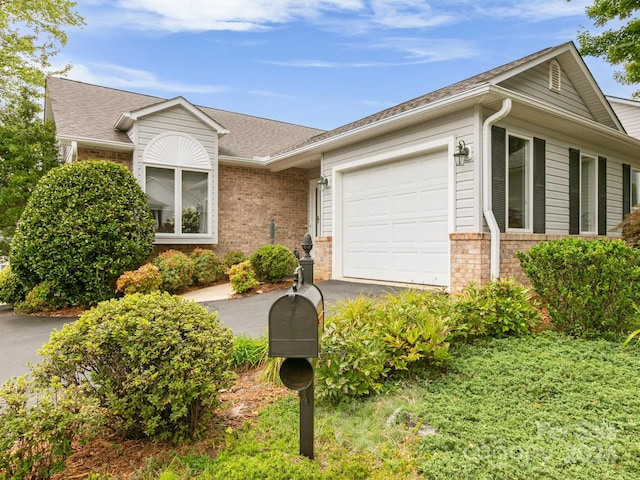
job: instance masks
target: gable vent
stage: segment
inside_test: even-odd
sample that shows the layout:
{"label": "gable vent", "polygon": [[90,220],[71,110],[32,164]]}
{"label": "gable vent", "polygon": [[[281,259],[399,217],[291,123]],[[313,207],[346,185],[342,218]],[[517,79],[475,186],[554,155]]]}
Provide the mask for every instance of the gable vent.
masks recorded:
{"label": "gable vent", "polygon": [[561,92],[561,78],[562,78],[560,65],[556,60],[550,61],[549,70],[549,89],[556,92]]}

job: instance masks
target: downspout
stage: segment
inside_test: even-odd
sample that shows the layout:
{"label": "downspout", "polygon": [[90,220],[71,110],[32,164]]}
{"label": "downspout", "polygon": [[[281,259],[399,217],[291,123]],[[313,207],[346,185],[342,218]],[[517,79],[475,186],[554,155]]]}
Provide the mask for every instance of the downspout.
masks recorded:
{"label": "downspout", "polygon": [[510,112],[512,107],[512,100],[509,98],[505,98],[500,110],[486,119],[483,124],[482,138],[483,142],[483,213],[489,227],[491,237],[490,258],[490,279],[499,278],[500,274],[500,230],[492,210],[492,188],[491,165],[491,128],[493,124],[507,116]]}

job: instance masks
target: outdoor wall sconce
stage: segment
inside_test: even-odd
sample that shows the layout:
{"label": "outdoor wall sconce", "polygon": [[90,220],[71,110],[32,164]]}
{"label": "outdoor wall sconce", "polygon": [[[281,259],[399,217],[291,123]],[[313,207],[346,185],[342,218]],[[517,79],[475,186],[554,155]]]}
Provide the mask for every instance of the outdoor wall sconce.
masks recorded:
{"label": "outdoor wall sconce", "polygon": [[464,166],[465,162],[469,157],[469,149],[463,140],[460,140],[453,155],[455,162],[456,166]]}
{"label": "outdoor wall sconce", "polygon": [[322,176],[321,176],[317,183],[317,184],[320,188],[320,189],[323,193],[329,185],[329,181],[328,177]]}

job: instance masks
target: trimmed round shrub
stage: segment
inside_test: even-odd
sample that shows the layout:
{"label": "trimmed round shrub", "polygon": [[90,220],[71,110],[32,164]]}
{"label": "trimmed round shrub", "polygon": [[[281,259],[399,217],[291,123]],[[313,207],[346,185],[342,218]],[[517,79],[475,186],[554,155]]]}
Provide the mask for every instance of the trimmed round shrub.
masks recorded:
{"label": "trimmed round shrub", "polygon": [[29,199],[13,237],[10,256],[12,269],[28,290],[45,281],[52,282],[61,300],[69,304],[94,304],[114,296],[117,278],[126,271],[137,268],[144,263],[152,251],[155,223],[144,194],[127,168],[113,162],[94,160],[72,163],[53,169],[40,180]]}
{"label": "trimmed round shrub", "polygon": [[55,331],[40,352],[43,358],[36,373],[38,379],[45,382],[57,377],[65,383],[81,386],[89,397],[95,398],[111,413],[115,429],[129,438],[148,437],[176,442],[195,437],[202,433],[219,402],[218,395],[221,390],[229,387],[233,377],[230,367],[234,345],[232,332],[221,325],[215,312],[210,313],[203,307],[192,301],[165,293],[156,292],[151,294],[134,294],[101,303],[85,313],[74,323],[66,324],[61,331]]}
{"label": "trimmed round shrub", "polygon": [[594,335],[627,333],[637,327],[637,319],[633,305],[640,302],[640,250],[627,246],[623,240],[586,240],[570,237],[544,242],[531,247],[527,252],[517,252],[516,256],[535,290],[549,311],[554,327],[572,335]]}
{"label": "trimmed round shrub", "polygon": [[268,283],[277,283],[291,276],[298,265],[298,261],[291,250],[281,245],[265,245],[252,254],[250,258],[250,262],[258,281]]}
{"label": "trimmed round shrub", "polygon": [[222,262],[213,251],[199,248],[197,248],[191,253],[190,258],[193,264],[193,283],[197,285],[205,285],[215,281],[222,277],[224,270],[224,266]]}
{"label": "trimmed round shrub", "polygon": [[25,295],[24,287],[9,265],[0,271],[0,303],[6,303],[14,305],[24,299]]}
{"label": "trimmed round shrub", "polygon": [[152,264],[148,263],[133,271],[128,271],[122,274],[118,279],[116,284],[118,292],[122,292],[126,295],[137,293],[151,293],[160,289],[162,282],[162,278],[159,268]]}
{"label": "trimmed round shrub", "polygon": [[249,261],[245,259],[245,261],[231,267],[228,272],[229,277],[232,288],[236,293],[244,293],[254,288],[260,284],[256,279],[254,272]]}
{"label": "trimmed round shrub", "polygon": [[168,292],[173,292],[185,289],[191,284],[194,265],[189,257],[183,253],[175,250],[167,250],[154,259],[153,263],[160,271],[162,279],[161,289]]}
{"label": "trimmed round shrub", "polygon": [[232,250],[227,252],[224,257],[223,262],[227,269],[228,269],[247,260],[246,255],[242,251],[238,250]]}

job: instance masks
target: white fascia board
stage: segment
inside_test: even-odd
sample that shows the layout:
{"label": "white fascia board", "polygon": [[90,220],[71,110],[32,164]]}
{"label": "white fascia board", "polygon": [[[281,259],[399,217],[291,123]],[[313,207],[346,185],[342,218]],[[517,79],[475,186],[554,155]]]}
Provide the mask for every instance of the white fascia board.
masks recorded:
{"label": "white fascia board", "polygon": [[378,129],[387,128],[396,124],[410,121],[415,118],[418,119],[422,116],[447,107],[451,106],[457,102],[473,99],[491,92],[491,85],[485,84],[465,91],[398,114],[345,132],[319,141],[285,153],[271,157],[266,163],[274,170],[278,169],[277,163],[287,160],[290,157],[305,154],[319,154],[337,144],[347,141],[352,143],[358,141],[359,137],[369,136]]}
{"label": "white fascia board", "polygon": [[269,157],[259,157],[249,158],[237,157],[225,155],[219,155],[218,159],[219,163],[223,165],[245,167],[252,168],[267,169],[266,160]]}
{"label": "white fascia board", "polygon": [[91,147],[106,148],[111,150],[126,151],[133,151],[135,148],[134,144],[128,143],[98,139],[86,137],[57,135],[57,139],[61,144],[71,145],[71,142],[76,141],[79,147]]}

